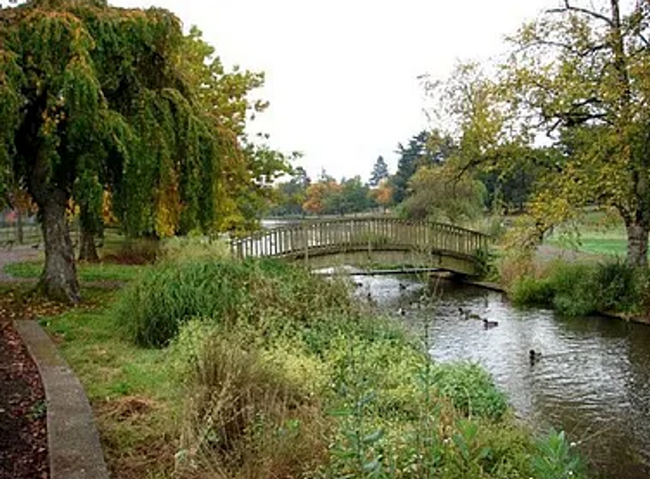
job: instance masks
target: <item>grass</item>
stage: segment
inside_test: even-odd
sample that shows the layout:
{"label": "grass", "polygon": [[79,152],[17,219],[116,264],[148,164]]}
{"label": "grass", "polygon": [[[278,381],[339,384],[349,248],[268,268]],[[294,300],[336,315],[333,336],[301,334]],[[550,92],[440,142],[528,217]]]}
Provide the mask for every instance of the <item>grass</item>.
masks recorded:
{"label": "grass", "polygon": [[603,212],[593,211],[585,214],[574,222],[562,226],[557,229],[548,241],[552,245],[591,254],[622,257],[626,256],[627,242],[627,236],[623,223],[617,216]]}
{"label": "grass", "polygon": [[41,319],[41,323],[56,340],[60,351],[83,383],[92,405],[101,434],[102,445],[112,470],[119,471],[119,477],[130,478],[154,477],[172,469],[177,445],[174,440],[176,428],[175,418],[179,413],[180,398],[178,385],[168,380],[167,355],[165,351],[139,348],[115,334],[115,324],[110,305],[119,293],[84,289],[84,297],[91,299],[92,308],[77,308],[55,318]]}
{"label": "grass", "polygon": [[[578,463],[566,440],[556,434],[536,440],[509,416],[505,399],[482,368],[469,364],[433,364],[424,350],[397,324],[370,314],[352,302],[345,284],[315,277],[304,270],[274,262],[203,261],[154,266],[122,292],[89,291],[94,307],[83,307],[41,321],[58,340],[62,352],[84,383],[96,414],[109,465],[115,477],[199,477],[241,479],[256,477],[296,478],[415,478],[566,477],[569,471],[580,478]],[[172,334],[162,341],[145,339],[151,333],[158,339],[157,328],[126,328],[131,321],[141,325],[158,321],[164,312]]]}
{"label": "grass", "polygon": [[[148,266],[132,265],[125,265],[105,263],[97,264],[78,264],[77,269],[80,281],[85,282],[118,281],[131,281],[138,277]],[[4,267],[5,272],[17,278],[37,279],[40,277],[43,267],[43,261],[29,261],[9,264]]]}
{"label": "grass", "polygon": [[580,232],[580,237],[575,239],[563,238],[556,235],[549,240],[550,244],[567,249],[572,249],[586,253],[600,255],[619,257],[625,257],[627,250],[627,238],[624,230],[616,228],[609,231],[590,230],[586,229]]}

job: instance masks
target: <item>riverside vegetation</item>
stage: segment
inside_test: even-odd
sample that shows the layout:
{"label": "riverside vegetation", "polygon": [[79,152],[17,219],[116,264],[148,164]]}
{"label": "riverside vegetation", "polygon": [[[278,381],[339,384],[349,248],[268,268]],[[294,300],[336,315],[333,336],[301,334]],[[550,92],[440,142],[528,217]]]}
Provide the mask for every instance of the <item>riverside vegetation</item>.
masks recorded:
{"label": "riverside vegetation", "polygon": [[95,411],[110,467],[118,477],[311,478],[484,478],[529,477],[549,478],[584,477],[582,465],[562,432],[537,438],[512,418],[505,398],[485,371],[473,363],[441,364],[431,362],[423,346],[397,323],[375,315],[352,299],[347,283],[315,277],[302,268],[268,260],[240,261],[210,258],[204,252],[198,257],[185,253],[183,261],[167,260],[145,269],[122,291],[96,292],[91,296],[104,306],[93,309],[76,309],[60,316],[41,320],[61,342],[60,349],[84,382]]}

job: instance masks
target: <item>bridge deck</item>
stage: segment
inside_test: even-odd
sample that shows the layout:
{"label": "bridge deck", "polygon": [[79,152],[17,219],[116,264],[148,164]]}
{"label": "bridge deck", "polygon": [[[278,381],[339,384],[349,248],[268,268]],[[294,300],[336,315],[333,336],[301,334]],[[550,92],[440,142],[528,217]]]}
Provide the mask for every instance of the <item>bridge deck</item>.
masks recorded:
{"label": "bridge deck", "polygon": [[234,239],[230,244],[234,256],[242,258],[255,257],[305,258],[356,251],[411,251],[427,254],[440,254],[474,260],[477,251],[488,249],[488,236],[482,233],[452,225],[434,222],[405,220],[396,218],[381,217],[307,221],[275,229],[257,232],[247,237]]}

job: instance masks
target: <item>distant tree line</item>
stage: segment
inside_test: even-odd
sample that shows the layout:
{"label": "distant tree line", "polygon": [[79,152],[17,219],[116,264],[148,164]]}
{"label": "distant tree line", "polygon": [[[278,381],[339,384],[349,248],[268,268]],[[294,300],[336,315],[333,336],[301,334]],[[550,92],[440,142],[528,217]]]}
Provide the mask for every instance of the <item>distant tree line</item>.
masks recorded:
{"label": "distant tree line", "polygon": [[436,131],[422,131],[412,136],[406,143],[397,144],[398,163],[395,173],[391,174],[383,155],[377,158],[371,170],[368,181],[364,182],[359,176],[337,180],[324,171],[313,181],[303,167],[294,168],[291,180],[276,184],[273,204],[268,213],[272,216],[340,215],[368,212],[385,212],[389,210],[400,216],[416,219],[431,219],[456,223],[471,219],[487,211],[510,213],[522,211],[530,194],[535,178],[535,170],[496,170],[462,173],[457,167],[462,151],[460,145],[449,136]]}

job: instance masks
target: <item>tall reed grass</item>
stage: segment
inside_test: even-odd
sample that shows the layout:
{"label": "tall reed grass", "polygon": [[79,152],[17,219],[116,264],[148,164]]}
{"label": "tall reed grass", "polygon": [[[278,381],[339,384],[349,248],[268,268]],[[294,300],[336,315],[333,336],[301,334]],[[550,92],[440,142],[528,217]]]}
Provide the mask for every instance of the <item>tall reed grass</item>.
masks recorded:
{"label": "tall reed grass", "polygon": [[634,268],[623,262],[610,262],[598,264],[570,263],[555,262],[547,266],[544,272],[536,277],[523,275],[511,282],[510,295],[516,305],[529,306],[549,307],[566,316],[584,316],[592,314],[607,312],[628,313],[642,315],[647,315],[648,279],[647,271]]}

